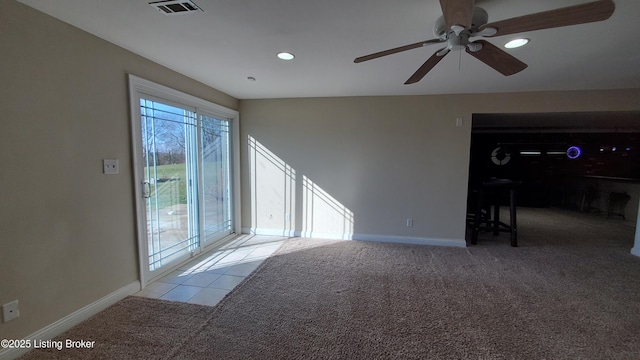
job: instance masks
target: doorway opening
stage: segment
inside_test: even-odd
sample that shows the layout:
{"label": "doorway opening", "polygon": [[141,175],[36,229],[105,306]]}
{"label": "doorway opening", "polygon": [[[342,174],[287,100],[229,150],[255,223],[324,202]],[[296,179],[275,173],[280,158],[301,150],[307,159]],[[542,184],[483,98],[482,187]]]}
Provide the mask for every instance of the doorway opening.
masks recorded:
{"label": "doorway opening", "polygon": [[[517,196],[517,206],[542,209],[553,208],[557,210],[576,211],[612,219],[611,223],[624,222],[626,226],[634,226],[638,213],[638,202],[640,195],[640,112],[600,112],[594,113],[495,114],[474,114],[470,150],[469,187],[468,207],[472,209],[475,203],[474,190],[481,183],[489,179],[511,179],[521,183]],[[500,204],[507,207],[508,202],[504,199]],[[474,211],[468,209],[469,215]]]}

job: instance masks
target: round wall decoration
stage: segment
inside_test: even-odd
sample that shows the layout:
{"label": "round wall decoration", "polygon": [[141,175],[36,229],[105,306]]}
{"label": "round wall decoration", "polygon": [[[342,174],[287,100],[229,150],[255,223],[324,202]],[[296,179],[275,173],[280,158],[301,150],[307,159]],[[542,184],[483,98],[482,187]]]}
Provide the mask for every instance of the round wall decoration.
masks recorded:
{"label": "round wall decoration", "polygon": [[570,159],[577,159],[581,154],[581,149],[577,146],[572,146],[567,149],[567,157]]}
{"label": "round wall decoration", "polygon": [[491,155],[491,159],[493,163],[499,166],[505,165],[510,161],[511,157],[511,155],[509,151],[504,148],[499,146],[492,151]]}

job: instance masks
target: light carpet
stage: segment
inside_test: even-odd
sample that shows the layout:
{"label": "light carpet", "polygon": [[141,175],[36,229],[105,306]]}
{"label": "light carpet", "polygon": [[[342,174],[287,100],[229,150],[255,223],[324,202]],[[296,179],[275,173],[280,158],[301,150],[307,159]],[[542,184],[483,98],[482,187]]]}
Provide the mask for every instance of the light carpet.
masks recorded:
{"label": "light carpet", "polygon": [[92,350],[40,350],[29,353],[24,359],[115,359],[322,359],[333,358],[356,359],[640,359],[640,259],[629,254],[633,241],[633,228],[621,222],[585,214],[543,209],[519,209],[519,248],[510,247],[507,233],[494,238],[488,233],[480,235],[478,247],[451,248],[350,241],[290,239],[215,308],[134,297],[129,297],[59,337],[97,341]]}

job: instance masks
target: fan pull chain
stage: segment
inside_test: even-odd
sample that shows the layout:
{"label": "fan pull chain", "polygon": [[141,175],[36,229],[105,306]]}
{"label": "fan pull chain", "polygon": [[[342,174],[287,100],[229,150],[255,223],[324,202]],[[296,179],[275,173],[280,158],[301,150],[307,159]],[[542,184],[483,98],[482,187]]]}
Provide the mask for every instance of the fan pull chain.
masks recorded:
{"label": "fan pull chain", "polygon": [[459,53],[459,72],[461,72],[461,62],[462,54],[462,50],[460,50]]}

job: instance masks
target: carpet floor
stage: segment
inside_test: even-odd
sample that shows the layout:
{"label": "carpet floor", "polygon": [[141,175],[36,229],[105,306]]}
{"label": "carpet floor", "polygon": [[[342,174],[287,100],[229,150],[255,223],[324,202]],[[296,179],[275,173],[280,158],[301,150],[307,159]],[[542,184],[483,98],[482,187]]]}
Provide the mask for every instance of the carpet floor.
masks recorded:
{"label": "carpet floor", "polygon": [[519,248],[510,247],[507,233],[494,238],[489,232],[480,236],[479,245],[466,248],[453,248],[350,241],[291,239],[214,308],[133,297],[123,300],[57,338],[95,341],[95,348],[88,350],[38,350],[28,353],[24,359],[305,359],[343,358],[348,359],[640,359],[640,259],[629,254],[633,241],[634,228],[617,221],[580,213],[543,209],[519,209]]}

